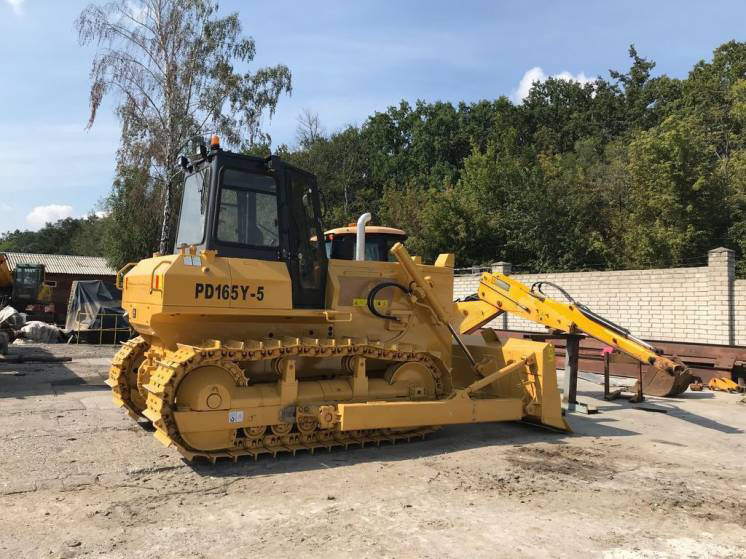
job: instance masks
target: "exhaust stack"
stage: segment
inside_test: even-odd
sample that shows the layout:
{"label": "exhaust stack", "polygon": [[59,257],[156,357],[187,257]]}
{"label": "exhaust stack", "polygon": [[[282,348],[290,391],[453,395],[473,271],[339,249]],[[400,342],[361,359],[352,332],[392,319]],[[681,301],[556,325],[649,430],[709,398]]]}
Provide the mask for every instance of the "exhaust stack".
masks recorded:
{"label": "exhaust stack", "polygon": [[372,217],[370,213],[366,212],[360,216],[357,222],[356,233],[356,244],[355,261],[365,261],[365,227],[368,222],[371,221]]}

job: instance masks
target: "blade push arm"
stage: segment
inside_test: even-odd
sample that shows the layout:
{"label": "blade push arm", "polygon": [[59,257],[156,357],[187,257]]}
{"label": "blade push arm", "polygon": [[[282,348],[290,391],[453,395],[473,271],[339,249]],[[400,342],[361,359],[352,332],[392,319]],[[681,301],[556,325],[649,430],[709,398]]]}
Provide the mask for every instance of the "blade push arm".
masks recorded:
{"label": "blade push arm", "polygon": [[563,302],[548,297],[539,291],[531,288],[520,282],[502,274],[484,273],[481,278],[476,299],[456,303],[457,309],[463,318],[460,328],[461,333],[469,333],[477,329],[504,312],[568,333],[584,333],[642,362],[673,375],[683,372],[686,368],[681,364],[659,354],[654,347],[640,339],[633,336],[629,332],[597,315],[581,304],[574,302]]}

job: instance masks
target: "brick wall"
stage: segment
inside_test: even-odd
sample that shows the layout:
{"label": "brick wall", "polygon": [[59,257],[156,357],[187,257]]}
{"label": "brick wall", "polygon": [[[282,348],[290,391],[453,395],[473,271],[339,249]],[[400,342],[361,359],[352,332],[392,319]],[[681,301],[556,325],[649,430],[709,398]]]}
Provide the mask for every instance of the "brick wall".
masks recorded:
{"label": "brick wall", "polygon": [[[550,281],[559,285],[579,301],[584,303],[597,313],[627,328],[642,338],[720,344],[746,344],[746,280],[734,280],[735,258],[732,250],[719,248],[708,252],[708,266],[666,269],[534,274],[511,274],[510,264],[501,262],[492,266],[494,271],[508,274],[529,285],[536,281]],[[519,330],[545,331],[545,327],[504,314],[489,326]],[[455,277],[454,297],[462,297],[475,292],[480,274],[466,274]],[[547,294],[561,299],[560,294],[549,288],[544,288]]]}
{"label": "brick wall", "polygon": [[746,346],[746,280],[735,280],[734,285],[734,302],[733,307],[735,336],[734,343],[737,345],[742,345]]}

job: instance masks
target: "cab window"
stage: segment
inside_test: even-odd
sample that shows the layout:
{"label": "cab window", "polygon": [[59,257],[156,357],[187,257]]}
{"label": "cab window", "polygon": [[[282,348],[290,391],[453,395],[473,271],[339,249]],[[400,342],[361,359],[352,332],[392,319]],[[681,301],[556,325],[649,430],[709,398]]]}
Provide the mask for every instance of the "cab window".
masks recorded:
{"label": "cab window", "polygon": [[176,243],[176,247],[183,245],[196,245],[202,243],[204,237],[205,219],[207,208],[207,200],[209,188],[209,168],[192,174],[186,178],[183,191],[179,225]]}
{"label": "cab window", "polygon": [[278,211],[276,185],[273,177],[265,175],[224,168],[220,193],[217,232],[217,239],[222,242],[258,247],[279,247]]}

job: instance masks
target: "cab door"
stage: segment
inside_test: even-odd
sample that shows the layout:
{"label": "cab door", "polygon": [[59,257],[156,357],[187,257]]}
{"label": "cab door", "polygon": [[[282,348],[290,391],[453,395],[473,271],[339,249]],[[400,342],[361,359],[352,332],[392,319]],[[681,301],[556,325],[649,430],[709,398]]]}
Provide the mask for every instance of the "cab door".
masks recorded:
{"label": "cab door", "polygon": [[288,234],[288,247],[286,258],[292,283],[293,308],[324,308],[325,303],[324,296],[328,266],[320,217],[320,207],[315,176],[311,174],[287,165],[283,165],[287,196]]}

